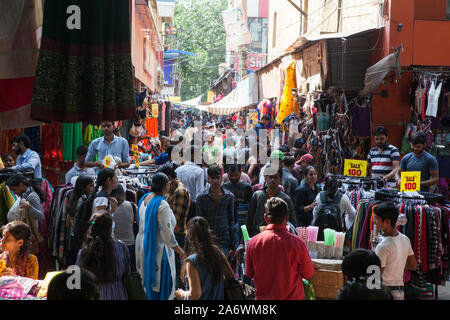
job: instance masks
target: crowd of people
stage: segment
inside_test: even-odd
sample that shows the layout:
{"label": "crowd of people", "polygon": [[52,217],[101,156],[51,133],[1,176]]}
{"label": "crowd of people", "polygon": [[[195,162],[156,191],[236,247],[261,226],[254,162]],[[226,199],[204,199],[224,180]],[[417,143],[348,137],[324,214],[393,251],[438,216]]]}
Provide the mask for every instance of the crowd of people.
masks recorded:
{"label": "crowd of people", "polygon": [[[53,279],[48,290],[48,299],[128,299],[122,280],[128,265],[140,274],[147,298],[153,300],[169,300],[224,299],[224,280],[237,278],[232,266],[236,252],[245,247],[241,226],[245,225],[251,238],[246,245],[245,260],[245,275],[256,290],[254,299],[304,299],[303,279],[310,279],[314,273],[314,267],[305,244],[296,233],[296,226],[320,225],[325,207],[332,207],[337,231],[347,231],[352,228],[356,211],[348,197],[339,190],[337,180],[329,175],[325,180],[323,190],[319,183],[314,157],[301,148],[291,150],[272,129],[267,137],[261,134],[261,129],[271,129],[271,120],[264,116],[256,126],[256,143],[251,146],[239,134],[239,129],[246,129],[242,116],[204,118],[188,115],[178,121],[169,137],[161,137],[155,147],[159,150],[152,159],[144,161],[139,165],[159,165],[151,180],[151,191],[136,204],[126,201],[124,191],[117,178],[118,172],[125,174],[132,163],[128,141],[116,135],[113,121],[102,121],[103,136],[77,149],[77,161],[66,175],[65,183],[75,186],[68,207],[67,224],[73,227],[69,261],[83,270],[81,291],[64,288],[68,273],[64,271]],[[395,229],[399,211],[392,203],[384,202],[375,208],[376,226],[385,236],[374,252],[360,249],[354,250],[344,257],[342,268],[346,282],[339,295],[338,299],[403,299],[403,272],[405,268],[415,270],[417,266],[409,239]],[[24,134],[12,140],[14,154],[2,155],[6,169],[17,172],[6,183],[18,199],[8,214],[8,223],[3,229],[0,260],[4,260],[7,267],[2,275],[15,275],[37,279],[38,260],[30,249],[37,243],[33,230],[43,218],[40,190],[20,172],[31,169],[35,178],[42,178],[40,156],[30,149],[30,139]],[[398,149],[388,143],[388,131],[379,126],[374,133],[376,145],[368,155],[369,175],[382,178],[388,183],[398,186],[401,171],[421,171],[421,188],[427,191],[438,183],[439,172],[436,159],[425,150],[426,136],[418,131],[412,141],[413,152],[401,158]],[[367,265],[377,265],[381,270],[383,287],[378,290],[367,290],[365,282]],[[114,167],[107,167],[103,160],[110,154],[114,159]],[[262,149],[267,157],[266,163],[253,154],[261,154]],[[194,142],[200,136],[200,146]]]}

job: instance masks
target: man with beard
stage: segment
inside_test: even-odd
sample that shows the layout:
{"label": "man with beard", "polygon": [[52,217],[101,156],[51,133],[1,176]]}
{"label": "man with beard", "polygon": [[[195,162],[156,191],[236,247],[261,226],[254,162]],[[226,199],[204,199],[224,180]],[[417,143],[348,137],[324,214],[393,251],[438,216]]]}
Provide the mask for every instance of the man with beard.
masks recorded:
{"label": "man with beard", "polygon": [[[86,167],[96,167],[97,172],[104,167],[103,160],[110,153],[113,157],[117,157],[121,159],[121,163],[117,163],[114,169],[121,168],[127,168],[130,166],[129,147],[127,140],[123,138],[114,135],[114,125],[113,121],[107,120],[102,120],[101,125],[102,131],[104,136],[96,139],[91,142],[89,146],[86,158]],[[93,163],[94,156],[97,154],[99,161]]]}
{"label": "man with beard", "polygon": [[370,169],[372,178],[377,178],[381,177],[389,184],[395,188],[395,175],[399,167],[400,163],[400,153],[396,147],[388,143],[388,132],[386,128],[380,126],[375,129],[374,136],[376,147],[372,148],[369,153],[367,159],[369,171]]}
{"label": "man with beard", "polygon": [[421,178],[420,191],[429,191],[430,186],[436,186],[439,182],[439,176],[438,163],[435,157],[426,151],[425,150],[425,145],[427,141],[427,138],[424,132],[419,131],[414,134],[412,141],[412,146],[413,152],[410,153],[404,156],[401,162],[399,170],[397,171],[396,178],[397,183],[400,184],[401,178],[401,171],[421,171]]}
{"label": "man with beard", "polygon": [[41,163],[40,157],[36,152],[30,149],[31,141],[27,135],[22,134],[17,136],[12,140],[12,144],[13,152],[18,156],[16,165],[10,168],[15,171],[19,171],[34,170],[34,178],[42,178]]}

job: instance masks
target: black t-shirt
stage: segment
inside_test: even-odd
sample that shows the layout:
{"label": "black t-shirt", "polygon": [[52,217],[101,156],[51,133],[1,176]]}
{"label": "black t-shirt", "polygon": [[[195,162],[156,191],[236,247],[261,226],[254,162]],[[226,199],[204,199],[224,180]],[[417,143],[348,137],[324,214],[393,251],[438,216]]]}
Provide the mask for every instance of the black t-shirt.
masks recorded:
{"label": "black t-shirt", "polygon": [[253,194],[253,190],[250,184],[243,182],[237,184],[233,184],[230,182],[228,182],[223,185],[223,188],[231,192],[235,197],[235,210],[237,217],[241,223],[246,220],[248,208],[251,199]]}

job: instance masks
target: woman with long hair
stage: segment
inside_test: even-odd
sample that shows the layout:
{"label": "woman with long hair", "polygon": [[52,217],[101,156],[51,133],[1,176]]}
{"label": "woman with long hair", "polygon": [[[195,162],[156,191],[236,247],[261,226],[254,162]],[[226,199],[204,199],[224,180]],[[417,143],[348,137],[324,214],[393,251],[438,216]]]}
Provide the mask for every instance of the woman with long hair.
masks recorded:
{"label": "woman with long hair", "polygon": [[[81,238],[76,236],[75,229],[76,222],[80,209],[84,203],[94,191],[94,179],[92,176],[82,175],[77,178],[74,189],[72,193],[69,198],[67,209],[67,213],[66,226],[70,233],[69,241],[68,245],[69,251],[66,257],[66,266],[74,264],[78,252],[81,247],[82,242]],[[84,223],[87,224],[87,221]]]}
{"label": "woman with long hair", "polygon": [[165,197],[169,189],[169,178],[163,173],[157,173],[152,177],[151,186],[152,192],[143,198],[139,204],[138,215],[139,230],[136,239],[136,267],[143,280],[143,285],[149,300],[170,300],[174,297],[176,279],[175,252],[182,258],[184,255],[184,251],[178,244],[175,237],[174,230],[176,226],[176,219]]}
{"label": "woman with long hair", "polygon": [[128,253],[126,246],[122,243],[112,238],[112,215],[108,213],[103,212],[101,213],[95,213],[90,221],[90,226],[84,242],[83,247],[78,254],[76,265],[91,271],[96,277],[100,284],[101,300],[128,300],[128,295],[123,283],[122,279],[126,272],[126,261]]}
{"label": "woman with long hair", "polygon": [[206,219],[202,217],[196,216],[188,221],[187,226],[187,232],[184,250],[186,258],[182,267],[181,276],[185,278],[187,290],[178,289],[175,294],[178,300],[224,300],[224,277],[232,279],[234,278],[233,272],[225,256],[217,245],[215,245]]}
{"label": "woman with long hair", "polygon": [[29,226],[23,222],[19,221],[14,221],[7,224],[3,229],[2,237],[0,241],[2,254],[0,256],[0,276],[20,276],[34,279],[38,279],[39,267],[37,257],[29,252],[31,245],[31,231]]}

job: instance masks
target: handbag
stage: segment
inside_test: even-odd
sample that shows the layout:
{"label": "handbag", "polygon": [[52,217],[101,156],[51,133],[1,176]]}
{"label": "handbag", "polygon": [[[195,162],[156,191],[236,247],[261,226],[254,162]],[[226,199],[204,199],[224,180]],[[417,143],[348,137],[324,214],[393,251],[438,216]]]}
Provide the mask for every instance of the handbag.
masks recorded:
{"label": "handbag", "polygon": [[130,300],[148,300],[148,299],[142,284],[142,280],[140,274],[137,272],[131,272],[128,250],[124,244],[120,241],[125,258],[126,272],[122,279],[125,288],[127,292],[128,298]]}
{"label": "handbag", "polygon": [[224,281],[224,300],[252,300],[254,297],[255,289],[239,280],[233,279],[227,279],[227,277]]}

